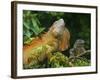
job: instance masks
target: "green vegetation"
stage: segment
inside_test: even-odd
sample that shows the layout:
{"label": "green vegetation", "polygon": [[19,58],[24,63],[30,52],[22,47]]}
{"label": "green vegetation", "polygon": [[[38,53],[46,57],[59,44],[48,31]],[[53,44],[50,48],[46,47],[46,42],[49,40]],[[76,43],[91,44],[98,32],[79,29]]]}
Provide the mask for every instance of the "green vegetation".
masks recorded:
{"label": "green vegetation", "polygon": [[32,14],[31,11],[24,11],[23,18],[24,22],[23,20],[23,30],[24,28],[23,32],[24,40],[24,45],[26,42],[26,44],[32,40],[33,39],[32,36],[37,36],[42,32],[43,32],[45,28],[41,26],[40,22],[37,17],[37,14]]}
{"label": "green vegetation", "polygon": [[[89,36],[91,35],[90,28],[91,30],[90,23],[90,14],[76,13],[70,13],[58,12],[54,12],[32,11],[24,10],[23,13],[23,40],[24,38],[23,43],[23,45],[28,44],[34,39],[37,37],[38,37],[43,33],[47,31],[48,31],[49,27],[51,26],[53,22],[61,18],[63,18],[66,23],[66,27],[69,29],[71,36],[70,43],[70,47],[69,49],[73,47],[74,44],[77,39],[83,39],[85,42],[85,49],[87,49],[87,50],[91,48],[90,41],[91,37]],[[80,57],[80,55],[78,58],[70,60],[69,58],[70,54],[69,56],[69,50],[67,50],[63,52],[59,52],[49,53],[45,55],[43,51],[41,51],[41,50],[46,47],[42,46],[42,47],[40,46],[37,51],[43,52],[43,54],[36,54],[36,55],[44,57],[46,57],[45,60],[41,61],[43,60],[35,61],[35,60],[29,65],[24,65],[24,67],[25,69],[30,68],[28,69],[35,68],[48,68],[65,67],[82,66],[89,66],[90,64],[90,54],[87,54]]]}

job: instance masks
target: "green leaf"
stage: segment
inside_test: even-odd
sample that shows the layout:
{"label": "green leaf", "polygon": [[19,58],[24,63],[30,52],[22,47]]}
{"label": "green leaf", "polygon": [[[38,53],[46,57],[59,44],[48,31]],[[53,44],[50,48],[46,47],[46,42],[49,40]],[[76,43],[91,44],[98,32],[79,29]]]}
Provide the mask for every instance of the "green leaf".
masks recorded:
{"label": "green leaf", "polygon": [[27,30],[25,35],[26,35],[29,39],[31,35],[30,31]]}
{"label": "green leaf", "polygon": [[26,22],[23,22],[23,24],[25,27],[25,28],[29,29],[30,28]]}
{"label": "green leaf", "polygon": [[33,17],[32,20],[33,27],[36,31],[37,33],[39,31],[39,27],[35,19]]}
{"label": "green leaf", "polygon": [[39,33],[40,33],[46,29],[44,28],[39,28]]}
{"label": "green leaf", "polygon": [[23,42],[25,43],[23,44],[30,44],[30,42],[34,39],[36,38],[29,38]]}
{"label": "green leaf", "polygon": [[32,29],[32,30],[35,34],[36,35],[37,35],[42,32],[45,28],[39,27],[40,22],[36,19],[32,19],[32,23],[33,25],[31,29]]}

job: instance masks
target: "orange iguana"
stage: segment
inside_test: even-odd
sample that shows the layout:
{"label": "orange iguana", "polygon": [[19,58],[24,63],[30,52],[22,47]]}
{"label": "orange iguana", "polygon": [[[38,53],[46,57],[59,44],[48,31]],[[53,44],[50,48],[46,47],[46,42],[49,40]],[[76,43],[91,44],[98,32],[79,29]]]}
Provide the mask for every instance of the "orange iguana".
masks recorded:
{"label": "orange iguana", "polygon": [[49,32],[47,32],[40,37],[39,37],[35,39],[33,39],[33,41],[28,45],[24,45],[23,50],[23,64],[26,65],[30,65],[34,63],[37,63],[39,61],[43,61],[48,53],[51,53],[55,51],[62,51],[67,50],[69,46],[70,34],[67,28],[66,26],[65,28],[65,23],[63,19],[58,19],[60,20],[55,21],[52,25],[48,31]]}

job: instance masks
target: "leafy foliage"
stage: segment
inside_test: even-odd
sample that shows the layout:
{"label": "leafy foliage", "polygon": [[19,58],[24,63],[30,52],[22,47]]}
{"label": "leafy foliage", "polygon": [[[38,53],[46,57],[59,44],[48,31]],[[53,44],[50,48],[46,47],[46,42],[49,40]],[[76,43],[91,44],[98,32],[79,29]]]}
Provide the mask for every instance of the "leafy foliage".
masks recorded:
{"label": "leafy foliage", "polygon": [[90,60],[89,60],[85,58],[79,57],[81,58],[78,58],[72,61],[72,64],[75,66],[90,66]]}
{"label": "leafy foliage", "polygon": [[29,42],[33,39],[32,36],[37,36],[42,32],[43,32],[45,28],[41,26],[40,22],[37,17],[37,14],[32,14],[32,12],[30,11],[24,11],[23,14],[24,12],[23,17],[23,21],[24,19],[23,24],[23,30],[24,28],[23,33],[24,39],[24,43],[28,43]]}

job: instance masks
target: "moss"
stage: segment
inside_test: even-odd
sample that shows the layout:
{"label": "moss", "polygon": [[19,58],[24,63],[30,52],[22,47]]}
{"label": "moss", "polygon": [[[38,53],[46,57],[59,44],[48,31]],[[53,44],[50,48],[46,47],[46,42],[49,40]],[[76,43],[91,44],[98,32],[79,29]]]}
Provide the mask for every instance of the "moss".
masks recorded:
{"label": "moss", "polygon": [[57,52],[53,53],[53,55],[50,59],[48,63],[51,65],[49,66],[54,68],[55,66],[55,68],[58,67],[66,67],[70,66],[68,62],[68,57],[64,55],[60,52]]}
{"label": "moss", "polygon": [[76,59],[72,62],[74,66],[90,66],[91,65],[89,60],[85,58],[81,58],[83,57]]}

